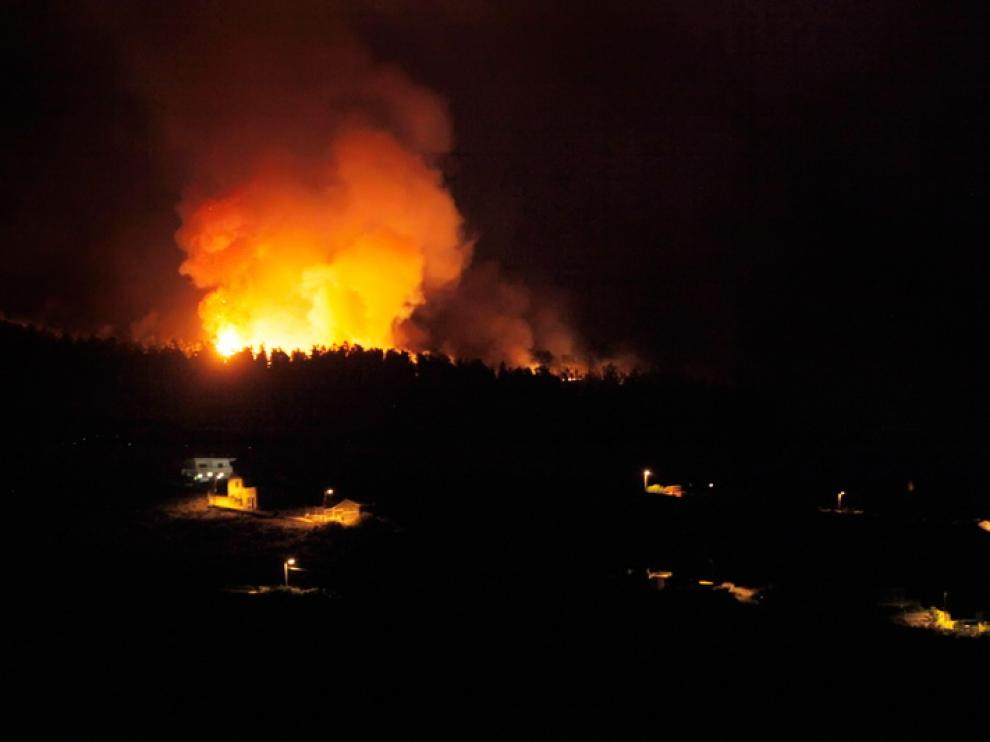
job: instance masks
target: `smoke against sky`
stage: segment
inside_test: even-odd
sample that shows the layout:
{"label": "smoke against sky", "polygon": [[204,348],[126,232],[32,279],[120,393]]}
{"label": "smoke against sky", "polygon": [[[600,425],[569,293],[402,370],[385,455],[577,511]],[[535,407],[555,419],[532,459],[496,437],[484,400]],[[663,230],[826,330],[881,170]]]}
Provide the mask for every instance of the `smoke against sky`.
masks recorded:
{"label": "smoke against sky", "polygon": [[[457,357],[469,354],[495,363],[532,364],[534,350],[545,357],[550,343],[569,352],[554,355],[554,363],[574,363],[575,341],[561,343],[562,319],[546,339],[528,316],[530,305],[502,308],[496,297],[508,291],[508,285],[490,284],[493,297],[474,297],[486,309],[476,312],[459,293],[461,278],[470,265],[474,241],[444,181],[441,162],[454,143],[446,101],[393,66],[377,62],[333,14],[320,13],[315,3],[297,14],[246,10],[232,27],[226,13],[201,13],[183,34],[162,37],[157,26],[129,52],[137,90],[154,104],[165,149],[174,153],[184,179],[177,244],[187,255],[179,270],[207,294],[198,307],[206,339],[231,352],[241,346],[299,348],[346,343],[420,351],[440,348]],[[133,325],[148,339],[170,334],[150,318]],[[432,305],[447,307],[442,325],[430,321],[440,310]]]}
{"label": "smoke against sky", "polygon": [[[459,251],[473,254],[456,285],[405,292],[396,327],[403,343],[500,356],[509,337],[558,354],[576,339],[558,328],[577,328],[583,345],[603,356],[630,348],[665,369],[725,377],[804,374],[830,379],[867,374],[879,380],[973,366],[977,344],[970,340],[986,318],[984,291],[988,104],[981,87],[986,67],[979,24],[945,7],[896,3],[811,2],[622,3],[587,8],[564,3],[355,2],[185,2],[159,9],[104,2],[15,4],[0,34],[11,93],[0,200],[5,231],[0,312],[66,329],[168,339],[201,336],[200,303],[211,288],[178,271],[188,256],[174,238],[198,202],[231,205],[275,170],[309,194],[333,166],[332,145],[343,131],[382,133],[436,174],[460,218]],[[498,321],[473,332],[455,320],[494,313]],[[567,292],[564,303],[547,286]]]}
{"label": "smoke against sky", "polygon": [[[104,80],[134,112],[133,129],[120,133],[143,158],[127,167],[143,168],[147,193],[124,196],[135,205],[116,223],[110,214],[74,234],[70,223],[59,228],[59,249],[84,248],[100,276],[102,303],[62,290],[55,303],[14,302],[9,308],[58,327],[123,335],[147,342],[198,341],[236,345],[300,348],[346,342],[416,351],[441,349],[457,357],[469,354],[496,363],[530,364],[538,358],[575,364],[577,344],[572,332],[547,300],[507,303],[501,299],[510,292],[529,294],[519,278],[503,281],[487,268],[474,278],[470,268],[475,239],[445,183],[444,162],[453,145],[453,129],[446,101],[393,65],[377,61],[350,30],[342,12],[319,3],[295,3],[288,13],[268,5],[187,4],[161,15],[94,2],[74,20],[110,51],[96,52]],[[173,234],[180,253],[164,240],[169,221],[177,212],[180,222]],[[107,149],[122,147],[119,137],[110,133],[103,144]],[[465,272],[472,300],[459,293]],[[170,194],[174,200],[164,217],[161,207]],[[191,285],[175,282],[180,273]]]}

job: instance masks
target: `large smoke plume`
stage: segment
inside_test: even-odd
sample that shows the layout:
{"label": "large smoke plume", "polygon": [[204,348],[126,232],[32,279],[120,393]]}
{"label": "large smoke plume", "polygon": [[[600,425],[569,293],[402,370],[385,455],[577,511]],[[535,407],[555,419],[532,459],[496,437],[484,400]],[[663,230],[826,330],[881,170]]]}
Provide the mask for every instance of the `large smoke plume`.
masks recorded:
{"label": "large smoke plume", "polygon": [[[580,366],[578,344],[550,301],[540,301],[518,281],[506,280],[490,261],[471,268],[474,240],[444,183],[443,164],[454,143],[446,102],[395,67],[375,61],[329,12],[301,5],[291,14],[242,10],[233,18],[219,6],[198,6],[197,12],[182,14],[180,26],[130,20],[124,25],[145,30],[124,40],[134,86],[154,109],[158,140],[176,183],[182,187],[176,242],[186,255],[180,269],[205,294],[199,305],[203,340],[229,351],[243,345],[294,348],[350,343],[482,358],[490,363]],[[177,332],[168,325],[169,307],[158,307],[132,326],[137,339],[164,339]]]}

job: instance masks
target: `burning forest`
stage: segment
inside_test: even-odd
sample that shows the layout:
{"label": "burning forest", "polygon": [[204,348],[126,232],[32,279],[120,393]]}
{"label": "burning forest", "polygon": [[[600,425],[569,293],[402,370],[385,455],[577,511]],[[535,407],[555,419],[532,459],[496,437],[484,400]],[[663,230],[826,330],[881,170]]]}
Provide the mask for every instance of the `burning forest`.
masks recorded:
{"label": "burning forest", "polygon": [[10,79],[0,186],[0,394],[4,511],[12,538],[13,683],[38,710],[10,723],[40,738],[236,737],[271,723],[271,739],[339,737],[352,721],[363,739],[417,736],[490,739],[734,739],[745,729],[767,739],[978,739],[949,725],[975,719],[986,702],[961,669],[979,666],[990,646],[990,444],[987,439],[985,209],[989,189],[986,36],[951,3],[869,2],[491,2],[487,0],[180,0],[167,3],[32,0],[5,4],[0,49]]}
{"label": "burning forest", "polygon": [[[445,166],[455,142],[447,102],[393,65],[380,63],[342,27],[323,35],[299,26],[299,19],[248,15],[244,28],[219,49],[212,44],[213,34],[223,34],[224,17],[210,15],[204,27],[185,29],[185,42],[205,64],[191,65],[167,55],[153,35],[141,41],[141,55],[134,58],[133,84],[160,112],[157,129],[163,147],[175,156],[174,176],[182,191],[175,242],[183,254],[178,270],[198,292],[199,336],[183,336],[169,297],[131,325],[135,340],[204,342],[226,357],[244,348],[310,352],[311,348],[350,345],[417,352],[438,351],[453,357],[479,358],[492,365],[586,369],[593,363],[555,299],[533,293],[518,279],[506,279],[491,259],[482,259],[484,237],[470,230],[448,186]],[[266,22],[291,26],[282,33],[251,33]]]}
{"label": "burning forest", "polygon": [[406,348],[413,313],[437,295],[454,290],[471,257],[471,245],[463,235],[463,221],[443,183],[442,174],[383,130],[353,129],[334,138],[325,161],[267,163],[246,182],[215,198],[186,198],[179,209],[183,222],[176,239],[188,256],[179,270],[208,293],[198,308],[206,336],[224,356],[242,349],[280,348],[287,351],[348,344],[387,349]]}

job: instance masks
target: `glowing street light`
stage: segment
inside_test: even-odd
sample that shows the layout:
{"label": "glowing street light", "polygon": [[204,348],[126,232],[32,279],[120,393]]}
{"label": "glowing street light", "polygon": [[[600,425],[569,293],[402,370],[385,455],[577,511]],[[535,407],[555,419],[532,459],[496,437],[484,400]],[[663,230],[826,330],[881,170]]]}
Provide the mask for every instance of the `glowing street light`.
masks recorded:
{"label": "glowing street light", "polygon": [[844,490],[838,492],[837,497],[837,509],[841,511],[842,509],[842,498],[847,494]]}
{"label": "glowing street light", "polygon": [[644,491],[648,489],[648,480],[652,473],[650,469],[644,469],[643,474],[643,481]]}
{"label": "glowing street light", "polygon": [[284,575],[284,583],[287,588],[289,585],[289,573],[290,569],[295,568],[296,562],[296,558],[289,558],[283,563]]}

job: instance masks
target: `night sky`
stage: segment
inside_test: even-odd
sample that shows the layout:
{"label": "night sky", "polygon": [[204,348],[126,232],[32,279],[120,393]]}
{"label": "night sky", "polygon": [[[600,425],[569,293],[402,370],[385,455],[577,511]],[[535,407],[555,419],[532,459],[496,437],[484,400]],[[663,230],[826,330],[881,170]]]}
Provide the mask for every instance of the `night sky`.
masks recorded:
{"label": "night sky", "polygon": [[983,20],[956,4],[917,2],[799,2],[607,3],[368,2],[364,3],[183,3],[178,9],[137,11],[125,4],[8,2],[2,34],[6,108],[1,206],[4,231],[0,313],[68,329],[126,334],[131,323],[165,303],[194,327],[197,294],[177,271],[182,256],[173,241],[184,176],[160,140],[155,82],[136,85],[131,72],[148,52],[195,70],[198,51],[190,30],[206,24],[217,48],[257,34],[301,34],[300,54],[314,38],[345,35],[447,101],[456,143],[442,163],[455,199],[477,241],[475,262],[496,261],[504,273],[557,300],[588,346],[603,354],[630,352],[663,370],[731,382],[787,380],[923,390],[978,382],[987,313],[987,203],[990,193],[987,139],[990,92]]}

